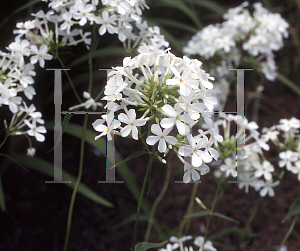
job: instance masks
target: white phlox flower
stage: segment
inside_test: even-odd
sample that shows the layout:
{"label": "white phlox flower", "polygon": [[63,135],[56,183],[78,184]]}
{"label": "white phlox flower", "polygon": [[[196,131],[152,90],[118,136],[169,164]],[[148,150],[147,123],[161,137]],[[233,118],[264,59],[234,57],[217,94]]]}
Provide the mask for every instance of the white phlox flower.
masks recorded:
{"label": "white phlox flower", "polygon": [[111,134],[115,132],[113,131],[118,128],[121,124],[120,121],[116,120],[113,118],[114,116],[112,112],[108,114],[106,118],[107,126],[103,125],[104,120],[102,119],[97,119],[92,125],[95,130],[99,132],[101,132],[101,134],[95,137],[95,141],[96,140],[101,137],[107,135],[107,140],[111,141],[112,139],[112,138]]}
{"label": "white phlox flower", "polygon": [[132,133],[132,137],[136,140],[138,140],[138,131],[137,126],[142,126],[146,124],[146,120],[144,119],[136,119],[136,114],[134,109],[130,109],[127,114],[127,115],[123,113],[119,114],[118,119],[121,122],[127,124],[124,128],[122,128],[120,132],[123,137],[124,137],[128,136],[131,131]]}
{"label": "white phlox flower", "polygon": [[83,92],[83,97],[87,99],[88,99],[88,100],[81,104],[73,106],[69,108],[69,111],[74,110],[81,107],[85,107],[85,109],[89,109],[91,106],[93,111],[94,109],[94,112],[97,108],[97,106],[102,106],[102,104],[98,102],[95,102],[95,101],[88,92]]}
{"label": "white phlox flower", "polygon": [[174,137],[172,136],[168,136],[168,135],[172,129],[172,128],[165,129],[162,131],[159,125],[155,124],[154,123],[151,127],[151,132],[157,136],[149,136],[146,140],[147,144],[152,145],[157,144],[155,143],[159,142],[158,147],[159,152],[163,153],[164,152],[166,151],[167,146],[166,142],[167,142],[172,145],[174,145],[176,144],[178,140]]}
{"label": "white phlox flower", "polygon": [[33,136],[35,137],[37,141],[42,142],[45,140],[45,136],[42,134],[40,133],[45,133],[47,132],[45,127],[43,126],[36,126],[36,124],[37,120],[35,119],[32,120],[32,123],[30,123],[26,118],[24,121],[26,125],[31,129],[27,131],[27,133],[28,135]]}
{"label": "white phlox flower", "polygon": [[39,46],[41,47],[39,48],[38,49],[36,45],[32,45],[31,48],[31,50],[35,55],[30,58],[30,62],[33,64],[34,64],[39,61],[39,63],[40,67],[44,68],[45,62],[45,60],[51,60],[53,56],[49,54],[47,54],[48,48],[47,46],[43,44],[43,45]]}

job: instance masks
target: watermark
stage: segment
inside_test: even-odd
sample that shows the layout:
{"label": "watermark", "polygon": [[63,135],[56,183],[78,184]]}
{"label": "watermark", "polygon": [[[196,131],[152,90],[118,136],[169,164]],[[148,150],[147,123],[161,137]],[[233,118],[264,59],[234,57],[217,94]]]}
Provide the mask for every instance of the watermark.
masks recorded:
{"label": "watermark", "polygon": [[[62,111],[62,71],[69,70],[71,69],[46,69],[49,70],[54,70],[54,95],[55,115],[54,119],[55,123],[54,128],[54,181],[45,181],[45,183],[71,183],[71,181],[62,181],[62,133],[61,116],[64,114],[75,114],[79,115],[98,114],[109,114],[113,116],[113,111],[108,110],[108,112],[80,111]],[[214,111],[210,112],[216,114],[221,112],[233,114],[237,115],[237,132],[244,130],[243,141],[245,144],[245,128],[244,121],[245,117],[244,96],[244,74],[246,70],[254,70],[252,69],[228,69],[237,71],[237,112]],[[106,142],[106,181],[98,181],[98,183],[124,183],[124,181],[115,181],[115,174],[115,155],[114,134],[112,134],[112,140]],[[239,180],[240,174],[245,175],[244,162],[245,151],[243,147],[238,146],[238,140],[236,143],[236,169],[237,173],[235,181],[228,181],[228,183],[246,183],[243,181]],[[106,71],[108,76],[110,69],[99,69]],[[189,183],[201,183],[201,181],[192,181]],[[182,181],[175,181],[175,183],[185,183]],[[190,157],[186,157],[189,159],[184,158],[186,161],[190,161]]]}

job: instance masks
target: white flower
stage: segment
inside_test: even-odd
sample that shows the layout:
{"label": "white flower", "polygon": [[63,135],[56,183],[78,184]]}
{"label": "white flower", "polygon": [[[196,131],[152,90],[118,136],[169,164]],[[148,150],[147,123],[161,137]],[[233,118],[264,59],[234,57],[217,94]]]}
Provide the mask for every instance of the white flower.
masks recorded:
{"label": "white flower", "polygon": [[35,155],[36,151],[36,149],[31,147],[32,148],[28,148],[27,151],[27,155],[33,157]]}
{"label": "white flower", "polygon": [[19,37],[16,37],[15,42],[13,42],[9,45],[7,49],[10,51],[11,51],[13,57],[15,57],[15,61],[19,63],[18,64],[20,67],[24,65],[25,61],[24,60],[24,56],[28,56],[30,55],[30,51],[29,47],[30,43],[27,39],[22,40],[21,41]]}
{"label": "white flower", "polygon": [[292,118],[288,120],[289,119],[280,119],[280,121],[279,121],[281,124],[277,126],[282,130],[285,131],[288,131],[293,128],[294,129],[299,129],[300,127],[300,120],[297,119],[293,117]]}
{"label": "white flower", "polygon": [[291,162],[294,162],[298,160],[299,154],[300,153],[289,151],[291,150],[286,150],[288,151],[282,152],[279,155],[279,156],[282,160],[279,161],[279,167],[281,167],[286,166],[287,170],[291,171],[293,166]]}
{"label": "white flower", "polygon": [[191,76],[191,69],[187,68],[185,68],[181,75],[176,69],[176,68],[171,66],[170,68],[174,74],[176,78],[171,79],[167,79],[166,82],[167,85],[176,85],[180,86],[180,93],[185,96],[189,96],[191,93],[191,89],[196,89],[199,87],[199,83],[198,80],[192,79]]}
{"label": "white flower", "polygon": [[211,162],[212,158],[208,152],[207,150],[199,150],[203,148],[205,149],[207,148],[208,142],[207,138],[195,137],[194,137],[190,134],[187,135],[187,136],[189,144],[184,146],[181,146],[178,151],[178,153],[182,156],[191,156],[192,160],[192,165],[197,167],[201,165],[203,162],[207,163]]}
{"label": "white flower", "polygon": [[36,124],[37,120],[35,119],[32,120],[32,125],[26,118],[24,121],[26,125],[31,129],[27,131],[27,133],[28,135],[33,136],[38,140],[36,141],[43,142],[45,140],[45,136],[40,133],[45,133],[47,132],[45,127],[43,126],[38,126],[37,128]]}
{"label": "white flower", "polygon": [[37,118],[41,118],[42,116],[41,112],[35,112],[36,108],[34,105],[35,104],[31,104],[29,108],[27,106],[25,102],[23,100],[24,107],[20,106],[20,111],[22,111],[26,113],[31,117],[37,119]]}
{"label": "white flower", "polygon": [[44,60],[51,60],[53,56],[49,54],[47,54],[48,49],[47,45],[43,44],[44,45],[41,45],[39,49],[38,49],[36,45],[33,45],[31,46],[31,50],[35,55],[30,58],[30,62],[33,64],[37,63],[38,60],[39,62],[40,67],[44,68],[45,62]]}
{"label": "white flower", "polygon": [[96,110],[97,106],[102,106],[102,104],[98,102],[95,102],[95,101],[88,92],[83,92],[83,97],[87,99],[88,99],[88,100],[81,104],[77,105],[74,106],[69,108],[70,111],[76,109],[80,107],[86,107],[84,108],[89,109],[91,106],[93,110]]}
{"label": "white flower", "polygon": [[91,4],[89,4],[85,5],[85,4],[81,2],[77,2],[74,7],[74,9],[72,9],[73,13],[73,17],[78,20],[79,19],[80,19],[79,24],[81,26],[85,25],[87,23],[87,19],[89,19],[91,21],[93,21],[95,16],[91,13],[94,9],[94,6]]}
{"label": "white flower", "polygon": [[72,26],[74,23],[74,21],[72,21],[72,14],[71,12],[67,12],[63,14],[62,13],[62,17],[65,22],[60,25],[60,29],[63,30],[67,30],[67,34],[71,35],[70,34],[70,30]]}
{"label": "white flower", "polygon": [[212,242],[210,241],[205,241],[204,246],[204,250],[202,250],[203,242],[204,242],[204,238],[203,236],[199,236],[195,238],[194,243],[196,246],[200,247],[200,250],[198,251],[217,251],[217,249],[213,247]]}
{"label": "white flower", "polygon": [[12,80],[9,78],[5,80],[4,86],[0,81],[0,104],[2,103],[6,105],[9,105],[9,109],[10,109],[12,113],[16,113],[18,110],[18,105],[21,104],[22,98],[20,97],[16,97],[17,93],[16,89],[10,88],[12,84]]}
{"label": "white flower", "polygon": [[200,175],[198,171],[200,171],[202,175],[209,172],[209,167],[203,163],[202,164],[200,167],[195,167],[188,163],[187,162],[184,166],[184,169],[185,173],[183,177],[183,181],[184,183],[188,183],[192,180],[195,181],[200,180]]}
{"label": "white flower", "polygon": [[172,129],[173,128],[164,129],[163,133],[159,125],[155,124],[154,123],[151,127],[151,132],[157,135],[158,136],[149,136],[146,140],[147,144],[149,145],[153,145],[157,143],[159,141],[158,149],[161,153],[165,152],[167,147],[166,142],[170,143],[172,145],[176,144],[178,141],[175,137],[171,136],[167,136]]}
{"label": "white flower", "polygon": [[109,113],[106,118],[107,126],[103,125],[104,120],[102,119],[98,119],[92,124],[95,130],[99,132],[101,132],[101,134],[95,137],[95,140],[105,135],[107,135],[107,140],[111,141],[112,139],[111,133],[113,133],[113,130],[117,128],[121,125],[120,121],[113,119],[114,115],[113,116],[113,112]]}
{"label": "white flower", "polygon": [[274,170],[274,168],[269,161],[264,160],[262,164],[258,162],[254,162],[253,165],[257,170],[256,169],[255,174],[254,172],[255,177],[261,177],[263,175],[266,180],[271,180],[272,178],[272,174],[271,174]]}
{"label": "white flower", "polygon": [[102,14],[102,19],[101,17],[97,17],[95,18],[95,22],[98,24],[102,24],[99,30],[99,34],[102,35],[103,35],[106,33],[106,29],[110,34],[114,34],[115,32],[115,28],[110,24],[112,23],[117,19],[116,15],[109,16],[109,13],[107,11],[103,11]]}
{"label": "white flower", "polygon": [[118,26],[116,29],[116,33],[118,34],[118,39],[122,42],[123,42],[130,36],[132,29],[133,28],[129,28],[125,27],[121,21],[119,21]]}
{"label": "white flower", "polygon": [[[181,110],[179,105],[175,105],[175,109],[171,106],[168,104],[167,104],[163,106],[162,109],[170,118],[163,118],[161,121],[161,126],[164,128],[172,128],[175,123],[178,130],[178,132],[182,135],[183,135],[187,134],[190,130],[186,124],[182,122],[182,121],[186,122],[187,116],[183,115],[179,115],[181,114]],[[191,119],[190,123],[193,122]]]}
{"label": "white flower", "polygon": [[263,187],[260,191],[260,196],[264,197],[267,193],[270,197],[272,197],[276,194],[275,193],[273,189],[274,186],[278,186],[280,182],[278,180],[274,182],[271,180],[267,180],[266,182],[262,181],[263,183],[264,189]]}
{"label": "white flower", "polygon": [[220,170],[224,172],[226,171],[226,177],[227,177],[231,174],[232,177],[237,177],[237,172],[236,165],[233,163],[232,158],[228,157],[229,158],[226,158],[224,162],[226,163],[220,166]]}
{"label": "white flower", "polygon": [[122,128],[120,132],[123,137],[124,137],[128,136],[131,131],[132,133],[132,137],[136,140],[138,140],[138,131],[137,126],[142,126],[146,124],[146,120],[144,119],[136,119],[136,113],[134,109],[130,109],[126,115],[123,113],[119,114],[118,119],[119,121],[124,123],[127,124],[124,128]]}

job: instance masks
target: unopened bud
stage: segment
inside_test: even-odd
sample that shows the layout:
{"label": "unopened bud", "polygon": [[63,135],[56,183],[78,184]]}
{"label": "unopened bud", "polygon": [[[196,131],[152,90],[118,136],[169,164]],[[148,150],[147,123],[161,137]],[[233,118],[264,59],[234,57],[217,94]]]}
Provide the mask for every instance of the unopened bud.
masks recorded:
{"label": "unopened bud", "polygon": [[197,197],[195,197],[196,202],[205,210],[209,210],[207,208],[201,200]]}

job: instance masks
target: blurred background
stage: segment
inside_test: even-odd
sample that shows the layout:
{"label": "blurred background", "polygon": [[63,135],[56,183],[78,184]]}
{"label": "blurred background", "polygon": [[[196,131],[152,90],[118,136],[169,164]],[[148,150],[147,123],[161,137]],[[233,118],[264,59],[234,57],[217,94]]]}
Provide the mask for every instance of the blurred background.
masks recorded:
{"label": "blurred background", "polygon": [[[54,179],[38,171],[39,167],[31,168],[25,165],[23,167],[0,155],[0,171],[5,200],[6,210],[0,212],[0,250],[62,250],[65,236],[68,212],[72,190],[64,184],[45,184],[45,181]],[[87,143],[85,149],[82,182],[98,194],[113,204],[113,208],[103,206],[77,193],[74,209],[69,246],[69,250],[104,250],[108,251],[129,250],[132,238],[137,202],[128,184],[99,184],[98,181],[105,180],[105,153]],[[228,8],[238,6],[242,1],[204,1],[190,0],[166,1],[150,0],[146,3],[151,9],[143,11],[142,19],[147,21],[149,26],[158,25],[176,56],[183,56],[182,49],[196,32],[207,25],[223,21],[222,16]],[[275,250],[289,228],[291,219],[284,224],[280,224],[292,202],[299,194],[299,182],[295,175],[291,175],[282,192],[266,202],[250,227],[249,243],[240,250]],[[285,46],[276,55],[276,62],[280,73],[300,87],[300,70],[299,66],[300,46],[299,42],[300,26],[300,0],[276,1],[264,0],[262,5],[273,12],[278,12],[290,25],[290,36],[285,41]],[[278,80],[272,82],[265,80],[264,89],[261,95],[257,123],[260,128],[267,127],[277,124],[281,118],[300,117],[300,97],[285,84]],[[183,173],[177,172],[172,178],[167,193],[157,209],[155,218],[161,225],[161,232],[153,229],[150,241],[157,242],[166,240],[184,216],[193,184],[175,184],[175,180],[180,180]],[[47,4],[39,1],[23,1],[11,0],[8,2],[0,1],[1,28],[0,50],[3,51],[14,39],[13,31],[17,22],[22,22],[32,19],[31,13],[35,13],[41,9],[47,10]],[[116,36],[105,34],[101,39],[98,49],[104,48],[105,53],[93,60],[94,76],[94,85],[92,93],[98,94],[104,87],[106,82],[106,73],[97,69],[106,69],[121,65],[124,56],[128,56]],[[253,189],[247,194],[232,183],[225,188],[224,194],[218,205],[218,211],[239,221],[235,226],[242,228],[255,209],[254,205],[244,208],[255,195]],[[32,101],[46,122],[53,122],[54,115],[53,94],[54,73],[45,68],[61,68],[57,61],[51,60],[43,70],[36,66],[37,74],[34,85],[37,94]],[[87,90],[89,72],[87,60],[83,61],[78,60],[87,54],[85,46],[80,45],[69,49],[62,57],[76,88],[78,94],[82,98],[82,93]],[[62,138],[63,144],[63,168],[76,178],[78,172],[80,145],[80,138],[65,133]],[[33,142],[33,146],[37,149],[36,157],[53,164],[53,130],[48,123],[45,143]],[[212,200],[216,185],[211,177],[207,175],[202,178],[196,195],[208,206],[212,205]],[[137,185],[141,187],[147,164],[147,159],[140,156],[127,163]],[[25,155],[28,143],[25,137],[14,137],[9,140],[1,151],[5,154],[17,153]],[[132,140],[116,137],[115,145],[119,153],[125,158],[142,147],[140,143]],[[253,88],[250,72],[245,74],[245,96],[247,104],[246,115],[249,121],[253,120]],[[63,110],[78,103],[63,73]],[[230,250],[237,243],[237,235],[232,234],[219,238],[215,247],[219,250]],[[159,193],[166,175],[166,170],[162,170],[146,200],[150,206]],[[290,251],[300,247],[300,225],[298,221],[292,234],[286,243]],[[189,235],[203,235],[204,218],[194,218],[191,223]],[[221,228],[229,227],[234,225],[216,218],[211,221],[210,233],[216,232]],[[147,226],[145,209],[141,216],[139,227],[138,241],[142,241]],[[0,123],[6,118],[10,122],[11,112],[3,106],[0,111]],[[235,90],[231,91],[225,111],[235,106]],[[84,115],[75,115],[70,118],[71,123],[82,125]],[[92,130],[92,124],[99,116],[89,115],[88,128]],[[115,179],[121,181],[125,178],[117,171]],[[4,137],[3,124],[0,124],[0,138]],[[174,159],[174,171],[181,163]],[[270,157],[277,153],[270,151]],[[29,4],[21,9],[24,4]]]}

